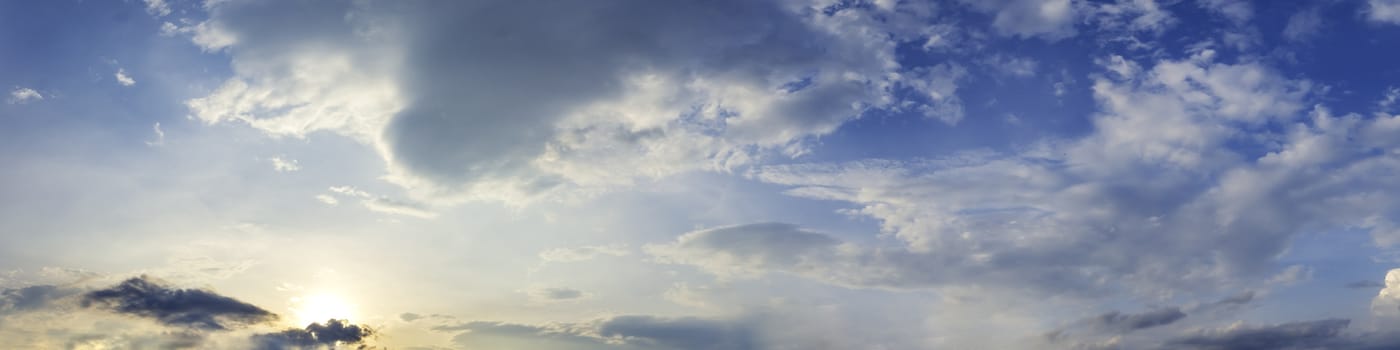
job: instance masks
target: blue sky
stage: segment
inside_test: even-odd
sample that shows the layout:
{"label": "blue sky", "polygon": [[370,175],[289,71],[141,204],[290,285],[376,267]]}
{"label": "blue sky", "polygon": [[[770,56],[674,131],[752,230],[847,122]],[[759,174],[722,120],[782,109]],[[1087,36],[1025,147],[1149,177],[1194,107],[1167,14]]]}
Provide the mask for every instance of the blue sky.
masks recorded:
{"label": "blue sky", "polygon": [[90,1],[0,1],[0,299],[0,346],[8,348],[317,348],[342,346],[407,349],[1370,349],[1400,348],[1400,199],[1400,61],[1400,3],[1392,0],[1279,1],[1195,0],[706,1],[470,2],[196,0]]}

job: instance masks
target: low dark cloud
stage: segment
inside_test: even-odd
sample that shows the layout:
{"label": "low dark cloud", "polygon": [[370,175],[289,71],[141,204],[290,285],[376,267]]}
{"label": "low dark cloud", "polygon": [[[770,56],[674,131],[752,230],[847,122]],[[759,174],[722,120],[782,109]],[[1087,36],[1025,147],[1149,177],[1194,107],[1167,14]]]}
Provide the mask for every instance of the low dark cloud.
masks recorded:
{"label": "low dark cloud", "polygon": [[0,316],[12,313],[41,309],[49,305],[56,300],[77,293],[77,290],[50,285],[37,285],[22,288],[6,289],[0,292]]}
{"label": "low dark cloud", "polygon": [[364,326],[352,324],[344,320],[331,319],[324,323],[313,323],[302,329],[288,329],[281,332],[255,335],[253,341],[257,349],[267,349],[312,348],[322,346],[328,346],[361,344],[365,340],[375,334],[374,330]]}
{"label": "low dark cloud", "polygon": [[1377,281],[1367,280],[1363,280],[1361,281],[1356,281],[1346,284],[1345,287],[1355,289],[1368,289],[1381,288],[1385,287],[1385,284]]}
{"label": "low dark cloud", "polygon": [[434,327],[435,332],[467,331],[455,336],[454,341],[469,348],[498,348],[502,347],[525,348],[614,349],[750,350],[762,348],[755,329],[756,325],[741,319],[708,319],[692,317],[671,318],[640,315],[614,317],[593,322],[539,325],[518,324],[480,321]]}
{"label": "low dark cloud", "polygon": [[750,325],[727,321],[703,319],[691,317],[677,318],[665,318],[649,316],[619,316],[602,323],[597,330],[599,334],[606,337],[621,337],[639,345],[656,348],[701,350],[705,349],[722,350],[743,350],[760,348],[755,335]]}
{"label": "low dark cloud", "polygon": [[1178,308],[1172,307],[1147,312],[1132,314],[1126,314],[1114,311],[1097,316],[1089,320],[1094,328],[1107,331],[1125,333],[1143,329],[1171,324],[1188,316]]}
{"label": "low dark cloud", "polygon": [[272,321],[277,319],[277,315],[259,307],[205,290],[172,288],[146,276],[129,279],[115,286],[90,292],[84,295],[82,302],[83,306],[100,308],[119,313],[154,319],[166,325],[187,327],[208,330],[223,330],[246,325]]}
{"label": "low dark cloud", "polygon": [[1167,345],[1170,349],[1229,350],[1256,350],[1301,349],[1324,349],[1345,348],[1343,344],[1351,342],[1340,338],[1342,332],[1351,322],[1346,319],[1326,319],[1322,320],[1287,323],[1272,326],[1254,327],[1232,327],[1221,330],[1202,332],[1169,341]]}

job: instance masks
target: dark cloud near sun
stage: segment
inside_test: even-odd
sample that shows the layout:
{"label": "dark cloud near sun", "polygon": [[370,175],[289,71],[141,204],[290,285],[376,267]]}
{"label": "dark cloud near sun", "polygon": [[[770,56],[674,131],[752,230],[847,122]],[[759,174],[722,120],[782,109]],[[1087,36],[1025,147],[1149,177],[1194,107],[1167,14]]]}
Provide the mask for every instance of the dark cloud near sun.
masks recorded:
{"label": "dark cloud near sun", "polygon": [[279,316],[260,307],[206,290],[172,288],[146,275],[126,280],[115,286],[86,293],[81,301],[83,306],[103,309],[118,313],[153,319],[165,325],[210,330],[223,330],[276,320]]}
{"label": "dark cloud near sun", "polygon": [[330,346],[359,344],[376,334],[374,330],[365,326],[352,324],[345,320],[330,319],[324,323],[313,323],[302,329],[288,329],[280,332],[255,335],[252,339],[256,349],[265,350],[297,348],[312,348],[320,346]]}

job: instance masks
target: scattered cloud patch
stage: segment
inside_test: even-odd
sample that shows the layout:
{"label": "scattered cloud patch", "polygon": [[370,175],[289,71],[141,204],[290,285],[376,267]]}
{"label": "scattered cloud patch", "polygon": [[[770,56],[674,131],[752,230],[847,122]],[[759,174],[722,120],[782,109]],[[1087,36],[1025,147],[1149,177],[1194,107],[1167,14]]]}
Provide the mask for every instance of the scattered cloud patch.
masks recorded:
{"label": "scattered cloud patch", "polygon": [[160,122],[155,122],[152,126],[152,131],[155,136],[154,140],[145,141],[146,145],[155,147],[164,146],[165,142],[165,132],[162,130]]}
{"label": "scattered cloud patch", "polygon": [[275,156],[268,159],[274,170],[278,172],[293,172],[301,170],[298,160],[286,158],[282,156]]}
{"label": "scattered cloud patch", "polygon": [[44,100],[44,96],[35,90],[23,87],[15,87],[10,93],[10,98],[6,101],[11,104],[22,104],[34,101]]}
{"label": "scattered cloud patch", "polygon": [[125,86],[132,86],[136,84],[136,81],[127,74],[123,68],[119,68],[114,75],[116,80],[120,85]]}
{"label": "scattered cloud patch", "polygon": [[1367,0],[1367,6],[1364,11],[1367,17],[1370,21],[1389,24],[1395,24],[1400,25],[1400,1],[1394,0]]}
{"label": "scattered cloud patch", "polygon": [[1311,8],[1300,11],[1289,17],[1288,21],[1282,33],[1285,39],[1292,41],[1299,42],[1308,41],[1320,35],[1323,28],[1323,21],[1320,8]]}
{"label": "scattered cloud patch", "polygon": [[625,244],[610,244],[608,245],[595,245],[565,248],[555,248],[541,251],[538,256],[542,264],[549,263],[564,263],[585,261],[604,256],[612,256],[617,257],[626,256],[631,253],[631,249]]}
{"label": "scattered cloud patch", "polygon": [[170,5],[164,0],[144,0],[146,8],[146,12],[152,16],[159,17],[170,15],[172,11]]}

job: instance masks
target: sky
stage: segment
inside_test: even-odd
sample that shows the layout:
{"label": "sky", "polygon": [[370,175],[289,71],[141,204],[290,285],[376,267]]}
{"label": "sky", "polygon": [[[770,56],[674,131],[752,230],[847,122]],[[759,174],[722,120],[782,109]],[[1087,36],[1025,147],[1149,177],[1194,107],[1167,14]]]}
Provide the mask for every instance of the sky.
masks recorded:
{"label": "sky", "polygon": [[1241,0],[762,0],[430,1],[322,0],[0,0],[0,349],[725,349],[1400,349],[1400,123],[1400,0],[1245,1]]}

